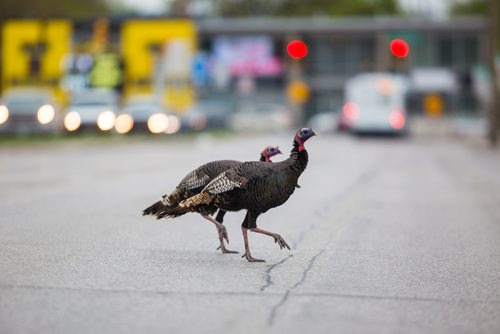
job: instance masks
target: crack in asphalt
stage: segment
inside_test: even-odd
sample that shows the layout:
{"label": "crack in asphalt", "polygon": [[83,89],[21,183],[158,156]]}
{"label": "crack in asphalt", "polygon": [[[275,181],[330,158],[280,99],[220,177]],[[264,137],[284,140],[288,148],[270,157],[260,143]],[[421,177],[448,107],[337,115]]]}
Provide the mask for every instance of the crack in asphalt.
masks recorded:
{"label": "crack in asphalt", "polygon": [[264,273],[264,275],[266,283],[262,286],[260,287],[260,291],[262,292],[269,287],[274,284],[272,280],[271,273],[273,269],[282,264],[292,257],[294,256],[292,255],[290,255],[284,259],[269,266],[268,267]]}
{"label": "crack in asphalt", "polygon": [[[314,211],[315,216],[320,219],[326,218],[326,212],[330,211],[332,207],[339,203],[338,200],[344,197],[349,193],[358,185],[373,177],[376,172],[374,169],[368,169],[362,173],[350,184],[345,188],[332,196],[319,208]],[[286,291],[279,303],[274,306],[271,310],[268,319],[268,326],[272,326],[278,310],[282,306],[286,303],[292,290],[303,284],[317,257],[321,255],[326,250],[323,249],[312,257],[309,261],[307,266],[302,273],[302,278],[294,285]],[[294,255],[290,255],[290,256],[268,267],[264,273],[264,278],[266,282],[259,290],[262,292],[273,284],[272,279],[272,271],[277,267],[285,262]],[[312,224],[305,229],[301,231],[297,239],[293,241],[293,248],[296,248],[304,239],[307,233],[315,229],[318,225]]]}
{"label": "crack in asphalt", "polygon": [[271,310],[267,322],[268,326],[272,326],[276,317],[277,312],[281,306],[282,306],[287,302],[292,290],[304,283],[308,273],[312,268],[313,265],[316,260],[326,249],[322,249],[315,255],[310,259],[307,266],[304,270],[301,278],[299,281],[286,291],[279,303],[274,306]]}

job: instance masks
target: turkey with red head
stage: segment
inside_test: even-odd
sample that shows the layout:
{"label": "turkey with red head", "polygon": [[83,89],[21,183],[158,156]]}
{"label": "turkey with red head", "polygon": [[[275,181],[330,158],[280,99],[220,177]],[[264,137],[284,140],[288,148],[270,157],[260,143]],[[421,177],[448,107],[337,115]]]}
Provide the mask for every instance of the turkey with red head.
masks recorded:
{"label": "turkey with red head", "polygon": [[246,162],[224,172],[215,178],[198,194],[179,203],[179,207],[198,212],[206,206],[215,206],[225,211],[238,211],[246,208],[247,213],[242,224],[242,231],[244,239],[246,259],[251,262],[260,262],[265,261],[251,257],[248,239],[248,230],[254,232],[268,235],[274,238],[275,242],[282,248],[290,248],[286,242],[279,234],[258,228],[256,222],[258,216],[272,208],[279,206],[286,202],[297,186],[298,179],[307,166],[308,160],[308,154],[304,146],[305,142],[316,134],[311,128],[301,128],[294,137],[293,146],[289,158],[280,162],[269,164],[261,162]]}
{"label": "turkey with red head", "polygon": [[[179,207],[180,202],[193,196],[201,192],[207,184],[224,171],[239,166],[243,162],[232,160],[219,160],[207,163],[199,167],[188,174],[183,178],[174,191],[169,194],[162,196],[161,200],[143,210],[143,215],[151,215],[156,217],[157,219],[175,217],[183,214],[189,211]],[[223,239],[228,242],[228,234],[223,224],[223,220],[226,210],[219,209],[215,220],[211,217],[218,209],[215,205],[207,204],[199,207],[197,211],[206,219],[215,224],[219,235],[219,247],[223,253],[237,253],[226,248]],[[277,146],[268,146],[261,152],[260,161],[264,163],[271,162],[271,157],[282,153]]]}

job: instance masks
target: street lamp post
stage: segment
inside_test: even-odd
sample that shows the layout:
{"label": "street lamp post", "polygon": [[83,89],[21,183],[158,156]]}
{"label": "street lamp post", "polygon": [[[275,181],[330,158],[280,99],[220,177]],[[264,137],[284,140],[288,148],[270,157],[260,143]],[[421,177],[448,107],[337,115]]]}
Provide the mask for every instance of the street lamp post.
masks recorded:
{"label": "street lamp post", "polygon": [[499,5],[498,0],[489,0],[489,29],[490,47],[488,60],[488,64],[490,75],[492,95],[489,115],[489,129],[488,138],[491,146],[496,146],[498,141],[499,121],[500,94],[496,66],[496,54],[498,50],[498,39],[499,37],[498,32],[499,28],[498,23],[500,6]]}

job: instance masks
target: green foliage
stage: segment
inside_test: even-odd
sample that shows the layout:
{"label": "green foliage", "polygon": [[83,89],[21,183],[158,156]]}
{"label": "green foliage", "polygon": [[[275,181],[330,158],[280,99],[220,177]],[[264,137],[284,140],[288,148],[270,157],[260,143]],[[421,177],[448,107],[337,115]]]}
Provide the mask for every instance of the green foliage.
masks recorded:
{"label": "green foliage", "polygon": [[218,0],[216,5],[218,13],[224,16],[247,16],[251,15],[282,16],[311,16],[313,15],[326,16],[387,15],[402,14],[397,0],[306,0],[276,0],[272,1],[266,0]]}
{"label": "green foliage", "polygon": [[25,17],[32,18],[57,17],[85,17],[102,15],[107,13],[107,7],[106,0],[0,0],[0,21],[10,18],[21,18]]}
{"label": "green foliage", "polygon": [[487,0],[469,0],[465,1],[455,2],[454,3],[451,8],[451,15],[486,15],[487,11],[488,3],[487,5]]}

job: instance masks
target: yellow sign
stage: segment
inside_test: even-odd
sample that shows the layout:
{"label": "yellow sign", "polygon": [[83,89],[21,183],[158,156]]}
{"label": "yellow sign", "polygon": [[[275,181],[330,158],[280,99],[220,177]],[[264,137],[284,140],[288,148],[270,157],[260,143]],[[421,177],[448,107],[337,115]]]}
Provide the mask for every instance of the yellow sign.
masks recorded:
{"label": "yellow sign", "polygon": [[122,53],[125,66],[125,82],[124,87],[125,95],[151,93],[160,94],[166,106],[175,112],[185,112],[194,102],[195,94],[190,82],[191,60],[196,47],[196,31],[194,23],[189,20],[131,20],[124,23],[122,27]]}
{"label": "yellow sign", "polygon": [[308,85],[303,81],[299,80],[293,80],[295,81],[291,81],[287,87],[287,96],[289,100],[293,103],[298,104],[302,104],[306,102],[309,98],[310,94],[310,90]]}
{"label": "yellow sign", "polygon": [[64,73],[62,64],[64,56],[71,50],[72,26],[68,20],[12,20],[5,23],[3,27],[2,62],[2,86],[5,91],[11,87],[28,86],[47,86],[52,87],[57,97],[62,100],[63,94],[59,87],[59,81]]}
{"label": "yellow sign", "polygon": [[432,93],[425,95],[423,103],[424,107],[424,110],[426,114],[432,117],[437,117],[441,116],[444,110],[444,103],[443,98],[441,94],[435,93]]}

